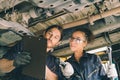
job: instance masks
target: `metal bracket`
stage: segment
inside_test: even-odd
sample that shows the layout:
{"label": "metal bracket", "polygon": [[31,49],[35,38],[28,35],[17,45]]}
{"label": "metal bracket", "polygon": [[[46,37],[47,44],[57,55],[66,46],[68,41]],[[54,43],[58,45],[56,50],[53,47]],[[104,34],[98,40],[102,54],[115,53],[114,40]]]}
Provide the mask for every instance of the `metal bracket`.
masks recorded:
{"label": "metal bracket", "polygon": [[109,36],[109,32],[105,32],[104,35],[104,37],[106,41],[108,44],[112,44],[112,42]]}

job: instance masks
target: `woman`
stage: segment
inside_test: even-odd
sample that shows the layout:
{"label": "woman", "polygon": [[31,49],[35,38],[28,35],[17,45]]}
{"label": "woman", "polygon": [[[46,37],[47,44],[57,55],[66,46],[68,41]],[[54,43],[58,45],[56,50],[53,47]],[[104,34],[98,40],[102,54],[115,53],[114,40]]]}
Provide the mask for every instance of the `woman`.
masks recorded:
{"label": "woman", "polygon": [[89,29],[85,28],[81,28],[77,29],[73,32],[71,37],[70,38],[70,44],[69,42],[70,48],[74,53],[67,61],[68,62],[72,65],[74,70],[74,74],[70,77],[70,80],[108,80],[107,76],[106,75],[102,65],[100,59],[97,55],[93,54],[89,54],[84,51],[84,50],[88,43],[92,41],[94,37],[93,36],[92,32]]}

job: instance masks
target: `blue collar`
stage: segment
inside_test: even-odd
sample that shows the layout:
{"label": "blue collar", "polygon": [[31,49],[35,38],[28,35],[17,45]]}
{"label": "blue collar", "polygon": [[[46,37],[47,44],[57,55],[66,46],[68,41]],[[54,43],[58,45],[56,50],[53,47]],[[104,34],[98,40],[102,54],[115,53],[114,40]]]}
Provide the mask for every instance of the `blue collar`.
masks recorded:
{"label": "blue collar", "polygon": [[[80,58],[88,58],[89,57],[89,53],[86,53],[84,50],[82,57]],[[76,61],[74,55],[74,53],[71,57],[71,60]]]}

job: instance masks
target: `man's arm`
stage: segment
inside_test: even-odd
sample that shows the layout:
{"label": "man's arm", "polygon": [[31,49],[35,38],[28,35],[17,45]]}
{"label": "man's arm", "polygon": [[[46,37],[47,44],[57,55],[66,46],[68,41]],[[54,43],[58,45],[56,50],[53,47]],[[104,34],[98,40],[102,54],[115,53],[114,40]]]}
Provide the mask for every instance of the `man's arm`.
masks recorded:
{"label": "man's arm", "polygon": [[10,60],[3,58],[4,59],[0,59],[0,73],[6,73],[11,72],[14,68],[15,70],[15,66],[13,66],[13,62],[15,61],[11,60]]}
{"label": "man's arm", "polygon": [[58,78],[56,74],[54,73],[46,66],[46,73],[45,77],[46,75],[46,80],[58,80]]}
{"label": "man's arm", "polygon": [[5,58],[1,58],[0,61],[0,72],[3,73],[9,73],[10,72],[14,69],[16,68],[14,67],[18,67],[22,65],[26,65],[26,64],[30,63],[31,57],[30,58],[30,53],[26,52],[22,52],[18,54],[17,54],[15,58],[16,59],[10,60]]}

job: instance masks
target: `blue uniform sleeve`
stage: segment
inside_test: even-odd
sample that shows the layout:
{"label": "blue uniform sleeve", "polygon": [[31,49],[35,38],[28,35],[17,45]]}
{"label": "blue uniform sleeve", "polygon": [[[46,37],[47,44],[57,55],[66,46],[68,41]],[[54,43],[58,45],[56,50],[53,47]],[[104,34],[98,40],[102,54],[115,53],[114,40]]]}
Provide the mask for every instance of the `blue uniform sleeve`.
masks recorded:
{"label": "blue uniform sleeve", "polygon": [[104,68],[102,64],[102,62],[99,56],[97,56],[97,63],[99,66],[99,75],[101,76],[102,80],[111,80],[107,77],[107,73],[106,75]]}
{"label": "blue uniform sleeve", "polygon": [[58,76],[58,80],[63,80],[63,76],[61,70],[59,66],[59,59],[52,55],[51,56],[48,52],[46,63],[47,67]]}

